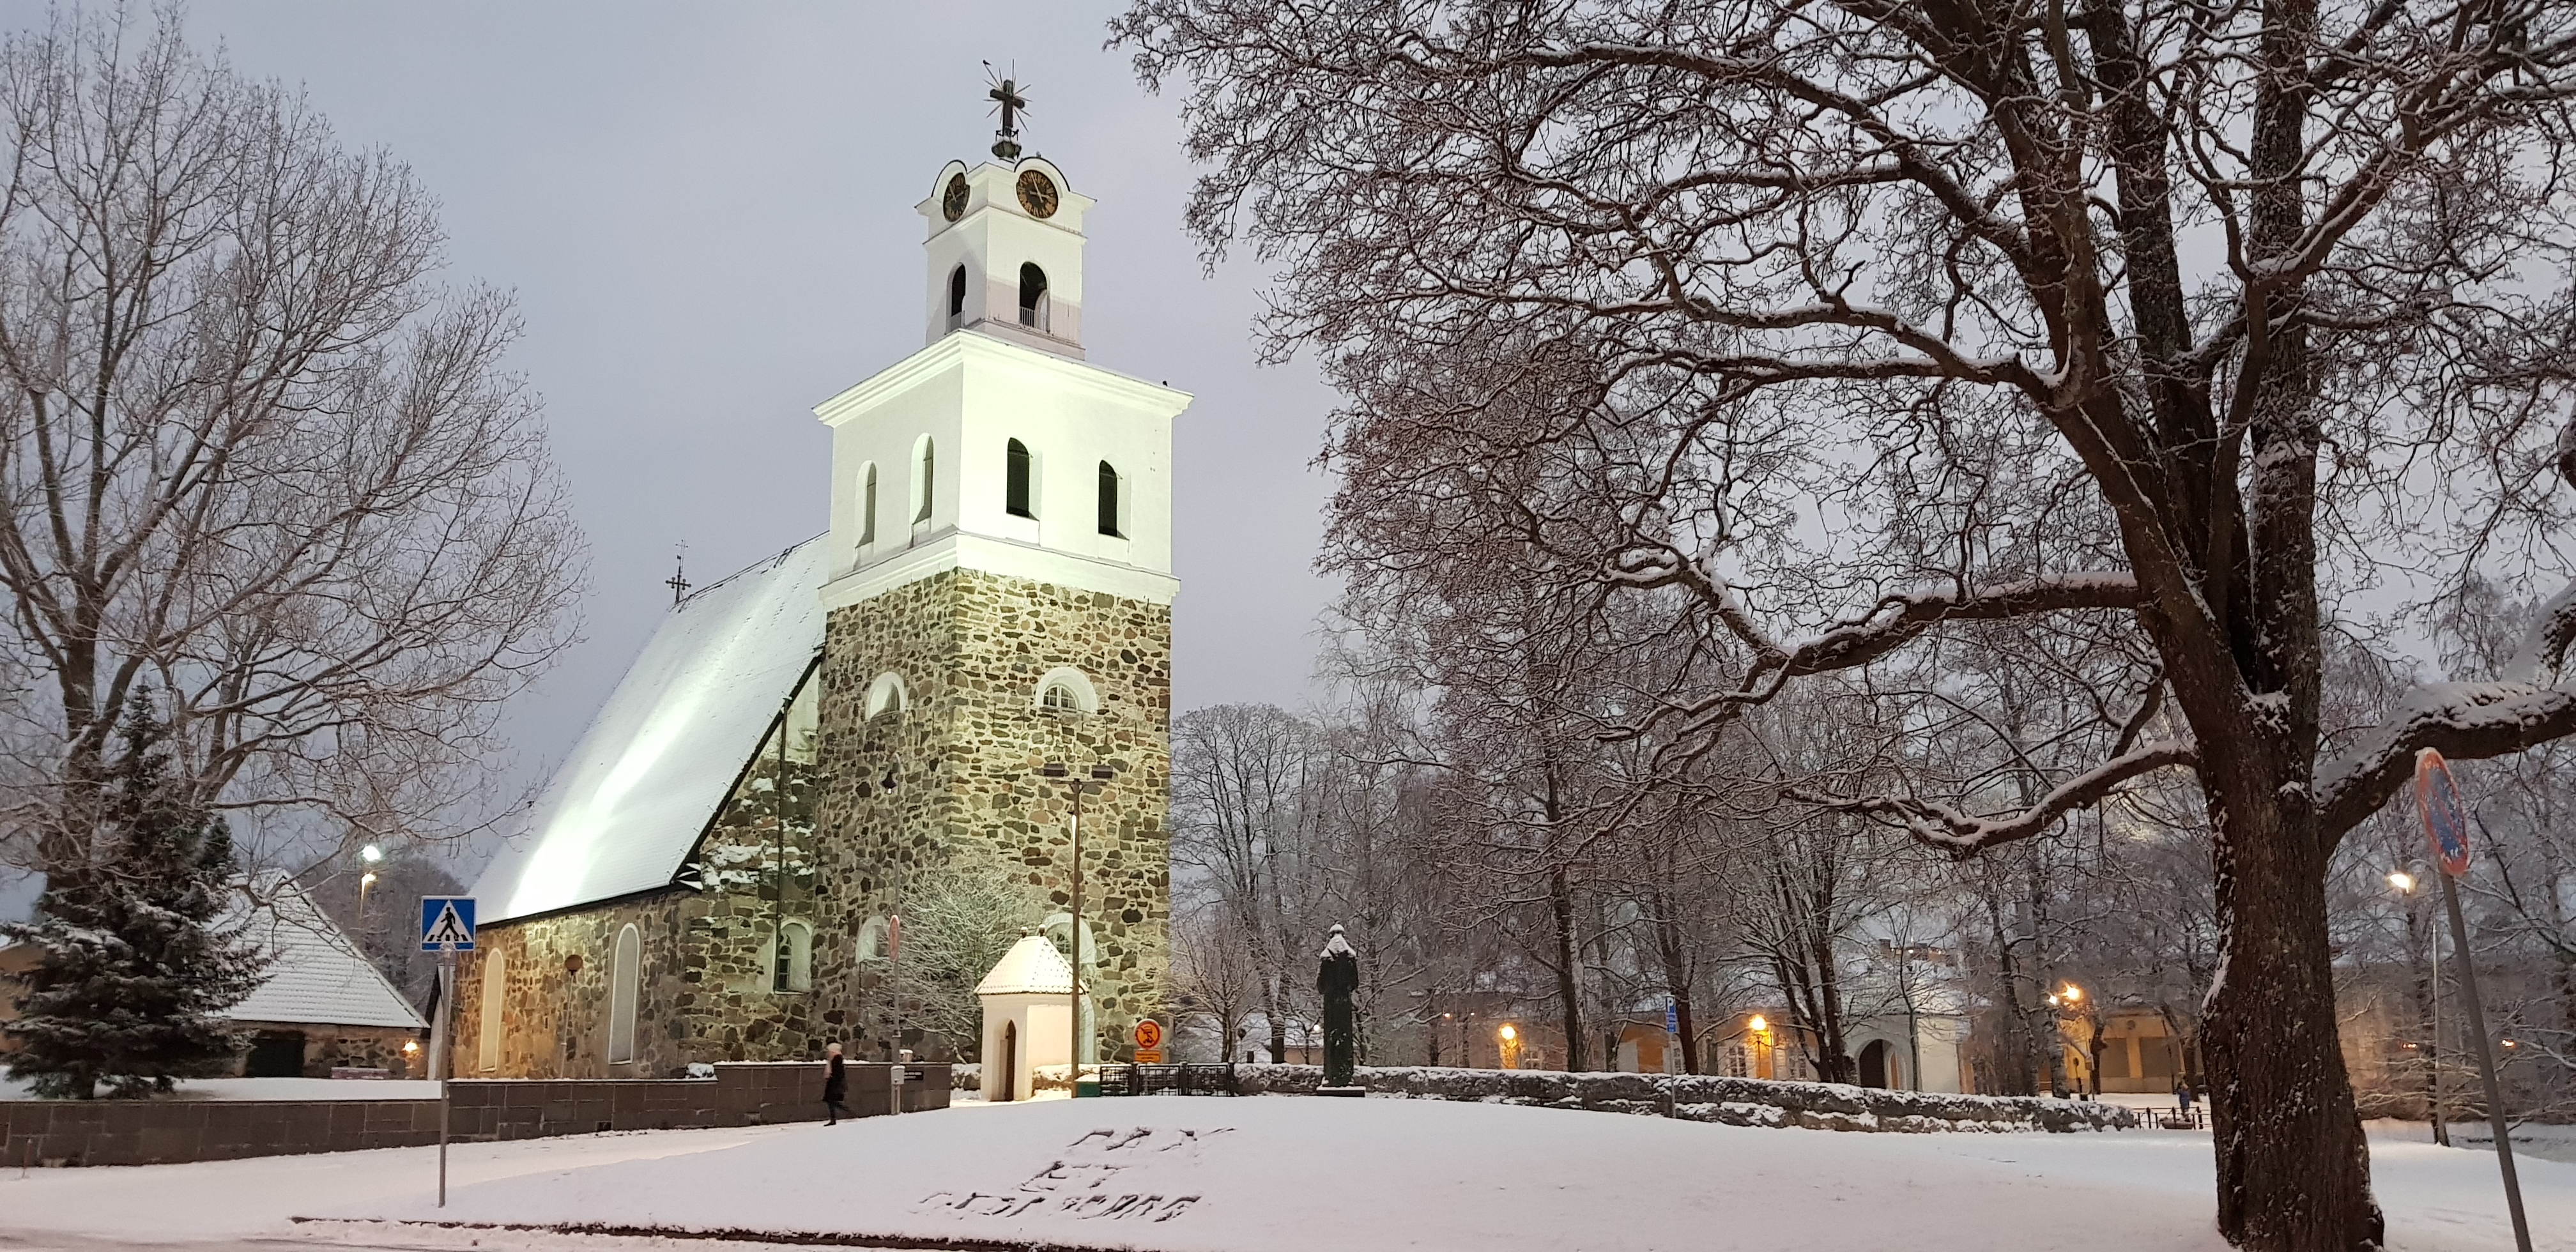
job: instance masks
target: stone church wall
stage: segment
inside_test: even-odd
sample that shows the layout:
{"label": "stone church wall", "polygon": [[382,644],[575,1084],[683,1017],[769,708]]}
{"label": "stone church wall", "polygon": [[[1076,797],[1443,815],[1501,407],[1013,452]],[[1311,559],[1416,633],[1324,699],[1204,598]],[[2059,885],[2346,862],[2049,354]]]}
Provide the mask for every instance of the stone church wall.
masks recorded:
{"label": "stone church wall", "polygon": [[[692,1063],[800,1060],[817,1057],[846,1013],[821,1006],[817,995],[771,991],[772,936],[779,920],[812,921],[816,882],[810,851],[816,776],[809,754],[792,746],[786,764],[785,836],[780,835],[775,738],[756,759],[700,847],[690,873],[704,885],[557,915],[485,927],[478,942],[504,954],[506,1014],[497,1067],[480,1068],[482,980],[489,963],[479,955],[460,969],[457,1074],[516,1078],[656,1078],[681,1076]],[[608,1062],[611,984],[616,937],[627,924],[637,925],[642,943],[635,1060]],[[815,952],[818,974],[828,945],[818,923]]]}
{"label": "stone church wall", "polygon": [[[1084,916],[1091,923],[1092,982],[1104,1055],[1111,1055],[1137,1018],[1158,1009],[1168,966],[1169,608],[1101,593],[966,570],[952,569],[833,612],[827,632],[822,737],[827,784],[821,812],[825,908],[837,940],[853,939],[868,919],[896,911],[906,878],[937,872],[989,872],[1024,883],[1040,911],[1062,911],[1069,901],[1069,786],[1038,773],[1047,761],[1065,761],[1077,775],[1100,761],[1118,770],[1112,782],[1092,785],[1084,803]],[[1036,710],[1037,685],[1049,671],[1065,665],[1082,670],[1101,699],[1098,714],[1069,715]],[[884,991],[854,962],[840,970],[850,1002],[865,1005],[867,1035],[881,1041],[891,1026]],[[904,715],[865,719],[864,696],[877,674],[901,674],[912,701]]]}

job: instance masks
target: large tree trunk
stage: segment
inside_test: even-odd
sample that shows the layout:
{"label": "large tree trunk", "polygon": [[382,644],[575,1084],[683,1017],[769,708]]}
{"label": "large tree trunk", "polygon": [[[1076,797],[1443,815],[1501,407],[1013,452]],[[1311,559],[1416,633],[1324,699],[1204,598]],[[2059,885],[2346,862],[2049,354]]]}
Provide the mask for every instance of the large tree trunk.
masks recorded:
{"label": "large tree trunk", "polygon": [[1585,1070],[1581,1017],[1578,954],[1574,926],[1571,890],[1562,868],[1551,872],[1549,883],[1550,914],[1555,928],[1556,978],[1566,1052],[1565,1068],[1569,1073]]}
{"label": "large tree trunk", "polygon": [[2203,1022],[2222,1235],[2240,1246],[2282,1252],[2340,1252],[2380,1246],[2385,1230],[2369,1186],[2367,1146],[2339,1046],[2323,885],[2325,852],[2307,813],[2289,830],[2282,809],[2260,802],[2230,808],[2214,798],[2211,808],[2222,967]]}

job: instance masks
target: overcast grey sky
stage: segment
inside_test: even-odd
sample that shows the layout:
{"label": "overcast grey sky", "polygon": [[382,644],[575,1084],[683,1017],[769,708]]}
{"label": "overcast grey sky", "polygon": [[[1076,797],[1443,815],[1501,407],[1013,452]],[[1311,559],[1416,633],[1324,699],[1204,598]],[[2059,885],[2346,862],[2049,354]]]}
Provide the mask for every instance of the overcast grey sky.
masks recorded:
{"label": "overcast grey sky", "polygon": [[[674,545],[687,542],[689,576],[700,585],[826,528],[828,441],[810,407],[921,346],[922,223],[912,210],[947,159],[978,159],[992,140],[982,61],[1015,66],[1034,103],[1023,141],[1061,165],[1075,188],[1099,201],[1090,217],[1083,324],[1094,363],[1196,393],[1176,433],[1176,706],[1304,698],[1326,585],[1310,573],[1326,482],[1309,467],[1331,399],[1309,367],[1255,368],[1249,337],[1258,274],[1238,261],[1208,280],[1179,226],[1189,177],[1171,99],[1148,97],[1102,40],[1111,5],[1074,3],[814,4],[242,3],[200,0],[187,9],[192,42],[224,45],[239,69],[301,86],[350,147],[381,147],[408,164],[443,203],[453,278],[516,290],[527,329],[512,363],[538,387],[592,552],[585,640],[513,714],[514,741],[536,763],[562,755],[665,611]],[[43,26],[45,5],[0,0],[9,29]]]}

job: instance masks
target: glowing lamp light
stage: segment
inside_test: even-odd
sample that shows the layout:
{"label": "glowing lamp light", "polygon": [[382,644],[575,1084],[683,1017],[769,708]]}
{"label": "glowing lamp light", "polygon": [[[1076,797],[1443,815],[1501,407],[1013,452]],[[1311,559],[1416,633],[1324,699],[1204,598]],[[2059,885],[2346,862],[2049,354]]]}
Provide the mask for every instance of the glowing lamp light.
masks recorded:
{"label": "glowing lamp light", "polygon": [[1762,1015],[1756,1014],[1748,1021],[1748,1027],[1750,1031],[1757,1034],[1767,1032],[1769,1027],[1767,1021]]}
{"label": "glowing lamp light", "polygon": [[361,859],[371,865],[380,862],[383,858],[383,852],[377,845],[369,844],[360,850]]}
{"label": "glowing lamp light", "polygon": [[420,1045],[415,1039],[414,1041],[406,1041],[402,1050],[406,1055],[413,1055],[419,1053]]}
{"label": "glowing lamp light", "polygon": [[361,882],[361,886],[370,886],[377,881],[377,875],[372,871],[368,871],[362,875]]}
{"label": "glowing lamp light", "polygon": [[1500,1038],[1508,1041],[1517,1038],[1517,1031],[1513,1025],[1505,1024],[1498,1031]]}
{"label": "glowing lamp light", "polygon": [[2410,893],[2415,889],[2416,881],[2413,875],[2403,871],[2395,871],[2387,875],[2387,880],[2392,887],[2402,893]]}
{"label": "glowing lamp light", "polygon": [[2083,997],[2082,989],[2070,983],[2065,986],[2062,993],[2068,1003],[2080,1002]]}

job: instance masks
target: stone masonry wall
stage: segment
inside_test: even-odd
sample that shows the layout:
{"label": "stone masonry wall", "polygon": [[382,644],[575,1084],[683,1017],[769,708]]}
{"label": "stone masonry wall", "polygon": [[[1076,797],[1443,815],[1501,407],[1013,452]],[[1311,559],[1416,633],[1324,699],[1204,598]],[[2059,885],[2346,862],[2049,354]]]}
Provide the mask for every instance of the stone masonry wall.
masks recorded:
{"label": "stone masonry wall", "polygon": [[[809,748],[789,747],[783,806],[774,737],[752,764],[701,845],[688,874],[704,885],[584,910],[483,928],[481,946],[506,952],[506,1012],[498,1067],[480,1069],[482,978],[489,964],[479,955],[464,962],[459,977],[457,1074],[522,1078],[656,1078],[680,1076],[693,1063],[802,1060],[818,1057],[845,1012],[823,1006],[816,994],[773,991],[772,940],[779,922],[811,921],[816,885],[810,849],[816,779]],[[629,923],[638,926],[643,951],[635,1059],[630,1063],[607,1062],[611,983],[616,935]],[[819,968],[829,947],[818,924],[814,953]]]}
{"label": "stone masonry wall", "polygon": [[[477,952],[459,959],[452,1073],[461,1078],[657,1078],[677,1076],[695,1057],[669,1027],[693,985],[686,980],[685,938],[691,918],[703,911],[704,901],[688,892],[675,891],[581,911],[480,927]],[[628,924],[637,926],[642,944],[635,1061],[613,1065],[607,1062],[611,979],[617,935]],[[497,1067],[481,1065],[483,985],[496,953],[503,954],[505,1008]]]}
{"label": "stone masonry wall", "polygon": [[[827,629],[822,709],[822,764],[827,780],[820,814],[818,915],[830,918],[837,947],[849,949],[867,919],[898,911],[907,878],[933,872],[988,872],[1020,881],[1047,912],[1069,903],[1069,786],[1038,773],[1045,762],[1062,760],[1078,775],[1098,761],[1117,771],[1113,781],[1092,784],[1083,803],[1084,912],[1102,1055],[1112,1055],[1137,1018],[1157,1010],[1168,967],[1170,618],[1169,607],[966,569],[921,579],[833,613]],[[1036,709],[1040,678],[1060,665],[1081,669],[1100,697],[1100,712],[1085,716]],[[835,992],[864,1007],[868,1037],[884,1038],[889,997],[851,960],[836,970]],[[877,674],[901,674],[911,699],[904,714],[864,718],[864,696]]]}

